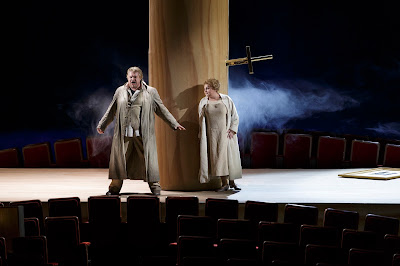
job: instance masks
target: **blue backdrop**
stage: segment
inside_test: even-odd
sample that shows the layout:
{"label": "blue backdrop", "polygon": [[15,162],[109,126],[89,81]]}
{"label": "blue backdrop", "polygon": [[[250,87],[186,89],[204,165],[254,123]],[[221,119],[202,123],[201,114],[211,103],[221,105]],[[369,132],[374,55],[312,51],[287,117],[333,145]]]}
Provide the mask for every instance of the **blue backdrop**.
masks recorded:
{"label": "blue backdrop", "polygon": [[[357,134],[396,139],[400,139],[400,121],[398,108],[400,101],[400,21],[394,0],[369,3],[362,1],[230,1],[230,14],[229,37],[230,58],[245,57],[245,46],[251,46],[253,56],[273,54],[274,60],[253,63],[255,75],[249,75],[247,65],[230,67],[229,93],[235,102],[240,116],[240,132],[246,133],[255,128],[274,129],[282,130],[288,128]],[[21,147],[28,144],[73,137],[84,137],[95,134],[96,124],[105,111],[116,88],[125,82],[125,72],[128,67],[136,65],[142,68],[147,82],[148,22],[148,1],[141,0],[122,5],[105,2],[73,4],[55,1],[38,1],[22,4],[11,12],[10,26],[5,31],[7,48],[3,51],[5,56],[11,56],[7,63],[6,81],[2,90],[0,148]]]}

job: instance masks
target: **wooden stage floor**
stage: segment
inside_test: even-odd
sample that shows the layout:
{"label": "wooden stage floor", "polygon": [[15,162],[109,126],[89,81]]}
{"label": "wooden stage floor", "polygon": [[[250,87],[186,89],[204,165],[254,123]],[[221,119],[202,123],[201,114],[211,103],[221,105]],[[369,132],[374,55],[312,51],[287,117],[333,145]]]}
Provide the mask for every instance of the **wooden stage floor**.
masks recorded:
{"label": "wooden stage floor", "polygon": [[[280,213],[285,203],[305,204],[317,206],[322,214],[326,207],[360,211],[360,218],[367,213],[372,213],[400,218],[400,179],[384,180],[379,180],[344,178],[337,175],[364,169],[243,169],[243,178],[235,182],[243,189],[237,192],[231,191],[224,192],[204,191],[191,192],[175,191],[161,191],[160,202],[165,203],[166,196],[198,196],[200,204],[204,204],[206,198],[225,198],[238,200],[242,209],[245,202],[249,200],[268,202],[275,202],[280,204]],[[40,199],[45,205],[50,198],[70,197],[75,196],[79,197],[82,203],[86,203],[89,196],[104,195],[108,188],[109,183],[108,174],[108,169],[78,169],[42,168],[38,169],[30,168],[0,168],[0,202],[6,202],[36,199]],[[133,180],[126,180],[121,191],[122,203],[126,202],[126,198],[130,195],[145,194],[151,194],[146,182]]]}

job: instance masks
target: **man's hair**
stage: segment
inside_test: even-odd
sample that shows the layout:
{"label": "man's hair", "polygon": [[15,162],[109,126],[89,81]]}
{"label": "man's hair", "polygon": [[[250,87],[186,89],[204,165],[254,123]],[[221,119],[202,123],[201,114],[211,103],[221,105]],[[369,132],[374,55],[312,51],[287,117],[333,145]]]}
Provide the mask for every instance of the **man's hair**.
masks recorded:
{"label": "man's hair", "polygon": [[220,82],[217,79],[213,78],[209,78],[211,79],[207,79],[204,83],[203,85],[207,85],[206,84],[211,87],[216,91],[219,91],[220,86]]}
{"label": "man's hair", "polygon": [[128,68],[127,72],[127,76],[130,71],[139,73],[140,79],[143,79],[143,74],[142,70],[138,67],[135,66],[133,67]]}

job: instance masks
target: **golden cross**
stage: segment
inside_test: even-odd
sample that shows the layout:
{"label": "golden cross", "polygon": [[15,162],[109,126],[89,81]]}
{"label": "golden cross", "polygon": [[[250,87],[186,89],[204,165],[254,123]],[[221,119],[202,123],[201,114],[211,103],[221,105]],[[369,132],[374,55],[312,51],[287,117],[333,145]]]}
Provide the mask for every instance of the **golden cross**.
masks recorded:
{"label": "golden cross", "polygon": [[226,66],[231,66],[244,64],[248,64],[249,72],[249,74],[254,74],[253,69],[252,62],[259,61],[267,60],[269,59],[273,59],[273,55],[268,55],[255,57],[251,57],[251,55],[250,46],[246,46],[246,51],[247,57],[235,59],[225,60]]}

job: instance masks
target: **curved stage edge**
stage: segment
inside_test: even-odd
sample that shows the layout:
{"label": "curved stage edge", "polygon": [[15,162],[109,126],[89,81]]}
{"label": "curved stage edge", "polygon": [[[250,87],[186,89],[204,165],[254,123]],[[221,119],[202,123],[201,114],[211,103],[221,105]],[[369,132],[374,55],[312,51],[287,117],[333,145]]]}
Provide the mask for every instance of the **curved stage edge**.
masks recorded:
{"label": "curved stage edge", "polygon": [[[200,215],[204,215],[204,203],[207,198],[219,198],[234,199],[239,201],[239,218],[243,218],[244,204],[248,200],[267,202],[275,202],[279,204],[278,220],[283,220],[283,211],[286,203],[310,205],[318,207],[319,211],[319,224],[322,224],[324,210],[328,207],[356,211],[360,214],[360,228],[363,227],[364,218],[367,213],[371,213],[393,217],[400,219],[400,179],[382,180],[343,178],[337,175],[360,170],[356,169],[243,169],[243,178],[235,181],[243,190],[237,191],[218,192],[210,191],[161,191],[160,199],[161,205],[160,212],[163,220],[165,212],[165,198],[169,196],[197,196],[199,200]],[[87,220],[87,201],[90,196],[104,195],[109,186],[108,169],[87,168],[0,168],[0,202],[6,202],[38,199],[42,201],[45,217],[47,213],[47,202],[49,198],[79,197],[82,205],[82,218]],[[123,221],[126,221],[126,199],[131,195],[151,195],[147,183],[139,180],[126,180],[120,193],[122,204],[121,211]]]}

